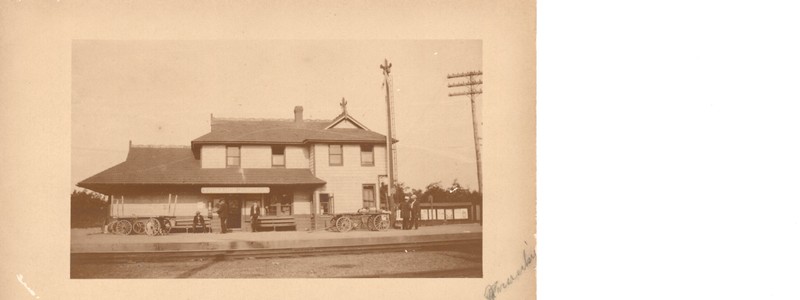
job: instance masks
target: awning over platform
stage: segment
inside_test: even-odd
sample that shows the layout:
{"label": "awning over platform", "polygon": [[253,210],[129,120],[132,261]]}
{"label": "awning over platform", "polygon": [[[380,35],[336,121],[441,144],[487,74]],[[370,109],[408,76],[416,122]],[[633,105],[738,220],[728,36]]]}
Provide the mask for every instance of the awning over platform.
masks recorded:
{"label": "awning over platform", "polygon": [[93,189],[113,186],[136,185],[187,185],[213,187],[229,187],[236,186],[265,187],[275,185],[323,185],[327,183],[313,175],[309,169],[291,168],[268,168],[250,169],[228,168],[201,168],[200,161],[195,159],[190,148],[186,147],[137,147],[133,146],[130,150],[126,161],[99,173],[78,183],[79,187]]}

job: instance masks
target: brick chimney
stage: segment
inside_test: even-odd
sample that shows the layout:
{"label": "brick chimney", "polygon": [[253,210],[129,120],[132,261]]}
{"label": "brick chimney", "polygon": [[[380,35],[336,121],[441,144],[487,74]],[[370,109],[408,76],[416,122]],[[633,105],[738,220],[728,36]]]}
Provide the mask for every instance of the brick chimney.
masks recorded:
{"label": "brick chimney", "polygon": [[303,107],[301,106],[295,106],[294,111],[294,117],[295,115],[294,121],[297,123],[302,123],[303,121]]}

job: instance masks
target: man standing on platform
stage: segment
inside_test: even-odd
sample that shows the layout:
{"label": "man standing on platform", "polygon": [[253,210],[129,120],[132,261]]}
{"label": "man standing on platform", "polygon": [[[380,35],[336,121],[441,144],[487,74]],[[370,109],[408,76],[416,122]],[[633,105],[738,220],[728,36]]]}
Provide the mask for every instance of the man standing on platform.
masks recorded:
{"label": "man standing on platform", "polygon": [[403,220],[402,225],[402,229],[405,230],[410,229],[411,209],[408,196],[406,196],[401,206],[401,216]]}
{"label": "man standing on platform", "polygon": [[421,214],[421,204],[418,200],[417,202],[417,196],[412,194],[411,199],[411,225],[410,223],[409,228],[410,230],[412,225],[414,230],[418,229],[420,216]]}
{"label": "man standing on platform", "polygon": [[226,201],[223,199],[221,199],[219,205],[217,212],[217,215],[218,213],[220,219],[221,231],[220,233],[223,234],[227,232],[227,226],[226,222],[228,217],[228,207]]}
{"label": "man standing on platform", "polygon": [[254,205],[251,207],[250,214],[252,232],[256,232],[258,227],[258,218],[260,214],[260,208],[257,202],[252,204]]}

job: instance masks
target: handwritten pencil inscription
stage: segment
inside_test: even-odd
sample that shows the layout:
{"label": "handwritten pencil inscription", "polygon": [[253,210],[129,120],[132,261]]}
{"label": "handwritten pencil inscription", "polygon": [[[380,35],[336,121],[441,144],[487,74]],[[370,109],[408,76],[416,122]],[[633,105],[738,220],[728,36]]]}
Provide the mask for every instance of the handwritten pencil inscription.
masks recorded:
{"label": "handwritten pencil inscription", "polygon": [[487,300],[495,300],[498,295],[503,291],[513,285],[517,279],[525,273],[529,268],[534,269],[536,268],[536,250],[528,251],[524,248],[522,252],[523,259],[522,263],[515,273],[511,274],[507,277],[505,281],[495,281],[494,283],[487,285],[485,290],[484,295]]}

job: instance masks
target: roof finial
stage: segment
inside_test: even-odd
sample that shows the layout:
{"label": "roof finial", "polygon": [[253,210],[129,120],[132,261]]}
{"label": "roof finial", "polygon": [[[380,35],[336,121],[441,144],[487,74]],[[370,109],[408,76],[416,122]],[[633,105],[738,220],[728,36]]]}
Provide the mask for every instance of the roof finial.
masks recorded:
{"label": "roof finial", "polygon": [[390,73],[390,69],[392,66],[392,64],[388,62],[388,58],[387,60],[386,58],[384,64],[379,67],[382,69],[383,69],[384,75],[388,75]]}
{"label": "roof finial", "polygon": [[341,108],[342,106],[343,113],[347,114],[347,107],[346,109],[347,102],[343,96],[341,103],[340,104]]}

